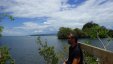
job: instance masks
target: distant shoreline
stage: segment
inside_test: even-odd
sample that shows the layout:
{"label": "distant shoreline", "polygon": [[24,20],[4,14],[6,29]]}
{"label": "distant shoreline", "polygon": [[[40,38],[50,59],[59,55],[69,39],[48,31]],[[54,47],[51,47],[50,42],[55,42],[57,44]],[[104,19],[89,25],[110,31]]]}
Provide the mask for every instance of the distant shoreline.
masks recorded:
{"label": "distant shoreline", "polygon": [[32,36],[54,36],[58,34],[36,34],[34,35],[29,35]]}

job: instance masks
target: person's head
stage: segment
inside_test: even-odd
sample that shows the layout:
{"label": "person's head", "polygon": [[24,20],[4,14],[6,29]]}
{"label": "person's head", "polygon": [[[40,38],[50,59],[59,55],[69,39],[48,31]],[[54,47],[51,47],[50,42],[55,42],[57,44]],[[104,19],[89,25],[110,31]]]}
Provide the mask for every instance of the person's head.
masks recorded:
{"label": "person's head", "polygon": [[76,45],[77,43],[77,39],[74,35],[73,33],[69,33],[67,37],[68,39],[68,43],[71,45]]}

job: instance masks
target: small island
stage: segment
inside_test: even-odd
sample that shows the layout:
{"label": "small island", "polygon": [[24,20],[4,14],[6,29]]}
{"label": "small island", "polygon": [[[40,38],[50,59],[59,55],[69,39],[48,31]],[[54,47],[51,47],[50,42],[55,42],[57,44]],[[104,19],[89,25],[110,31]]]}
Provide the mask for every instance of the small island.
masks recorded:
{"label": "small island", "polygon": [[[75,36],[77,36],[79,38],[84,38],[97,37],[96,33],[97,34],[98,31],[98,36],[101,38],[105,38],[109,36],[109,37],[113,37],[113,30],[111,29],[107,29],[106,27],[102,26],[98,25],[100,24],[95,23],[92,21],[90,22],[89,22],[83,25],[82,29],[77,28],[73,29],[66,27],[61,27],[58,32],[57,35],[59,40],[60,39],[66,39],[67,38],[67,34],[71,32],[73,32]],[[92,36],[92,34],[93,34],[93,35]]]}

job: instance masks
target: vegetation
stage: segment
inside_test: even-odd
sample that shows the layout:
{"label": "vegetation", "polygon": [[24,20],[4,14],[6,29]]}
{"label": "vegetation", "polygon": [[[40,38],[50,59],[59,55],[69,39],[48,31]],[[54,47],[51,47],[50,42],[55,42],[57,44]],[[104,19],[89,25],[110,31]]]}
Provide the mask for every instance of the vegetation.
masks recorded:
{"label": "vegetation", "polygon": [[83,51],[84,55],[84,63],[87,64],[98,64],[98,63],[97,60],[96,62],[97,58],[85,51]]}
{"label": "vegetation", "polygon": [[14,17],[8,14],[2,13],[0,15],[0,21],[1,21],[5,18],[7,17],[8,18],[12,21],[14,20]]}
{"label": "vegetation", "polygon": [[48,46],[46,41],[44,44],[40,39],[40,37],[37,38],[37,43],[39,43],[41,47],[39,49],[39,54],[44,58],[45,62],[45,64],[58,64],[58,58],[55,51],[53,46]]}
{"label": "vegetation", "polygon": [[[0,45],[0,64],[4,64],[9,63],[7,64],[11,63],[9,64],[15,64],[15,63],[11,56],[9,52],[9,49],[6,47],[1,47]],[[6,17],[7,17],[11,20],[15,20],[14,19],[12,16],[5,14],[0,14],[0,23],[2,20],[3,19]],[[3,30],[3,26],[0,26],[0,37],[3,35],[1,34]]]}
{"label": "vegetation", "polygon": [[77,28],[73,29],[64,27],[61,27],[58,32],[57,35],[59,40],[60,39],[66,39],[68,34],[71,32],[73,32],[75,36],[79,38],[83,38],[88,37],[81,29]]}
{"label": "vegetation", "polygon": [[59,39],[66,39],[67,38],[67,34],[73,31],[71,30],[73,29],[69,28],[61,27],[59,30],[58,34],[57,34]]}
{"label": "vegetation", "polygon": [[3,28],[4,27],[0,26],[0,37],[3,35],[1,34],[3,30]]}
{"label": "vegetation", "polygon": [[103,38],[107,37],[108,29],[107,29],[103,26],[99,26],[98,24],[91,22],[89,22],[85,24],[82,29],[86,35],[90,36],[92,38],[97,38],[97,35],[102,38]]}
{"label": "vegetation", "polygon": [[[106,48],[110,43],[109,42],[112,38],[110,37],[113,37],[113,30],[105,28],[104,26],[101,26],[97,24],[92,22],[90,22],[86,23],[83,27],[82,30],[81,30],[77,28],[76,27],[73,31],[71,28],[72,32],[74,32],[76,37],[77,36],[79,38],[86,37],[93,38],[97,38],[100,42],[105,50],[108,50]],[[86,64],[97,64],[97,63],[96,59],[100,59],[99,58],[95,58],[94,56],[89,54],[86,52],[84,52],[85,56],[84,55]],[[65,37],[61,35],[63,34],[62,33],[65,33],[67,31],[62,31],[65,27],[61,30],[60,29],[58,33],[59,33],[61,34],[58,34],[58,39],[60,35],[60,37]],[[104,44],[102,40],[100,39],[102,38],[108,38],[108,40],[109,38],[108,43]],[[90,44],[89,43],[88,40],[86,43]],[[67,34],[66,33],[66,35],[67,35]]]}
{"label": "vegetation", "polygon": [[11,56],[9,52],[9,49],[6,47],[0,47],[0,64],[4,64],[9,63],[7,64],[11,63],[9,64],[15,64],[15,63]]}
{"label": "vegetation", "polygon": [[[105,28],[104,26],[101,26],[97,24],[92,22],[89,22],[85,24],[82,29],[77,28],[73,29],[65,27],[61,27],[58,32],[58,34],[57,34],[59,39],[66,39],[67,35],[69,32],[73,32],[75,35],[76,36],[79,38],[89,38],[87,37],[94,38],[98,38],[96,37],[102,38],[109,37],[107,36],[113,37],[113,30]],[[98,35],[98,36],[97,37],[97,35]]]}
{"label": "vegetation", "polygon": [[[0,22],[6,17],[8,17],[12,22],[14,20],[13,16],[6,14],[2,14],[4,13],[0,14]],[[3,30],[3,26],[0,26],[0,37],[3,35],[1,34]]]}
{"label": "vegetation", "polygon": [[[52,46],[48,46],[46,41],[45,43],[41,41],[40,37],[37,38],[37,43],[40,44],[39,53],[44,59],[45,60],[45,64],[56,64],[63,63],[63,61],[67,59],[64,58],[68,56],[68,51],[69,53],[68,48],[70,46],[64,45],[63,50],[64,51],[60,51],[60,53],[56,53],[54,47]],[[96,58],[85,51],[83,51],[84,55],[84,60],[85,64],[97,64]]]}
{"label": "vegetation", "polygon": [[113,37],[113,30],[111,29],[109,29],[108,36]]}
{"label": "vegetation", "polygon": [[[82,50],[84,58],[84,63],[87,64],[98,64],[97,58],[87,52],[88,51]],[[91,42],[89,41],[85,41],[85,44],[91,45]]]}
{"label": "vegetation", "polygon": [[79,38],[84,38],[88,37],[83,31],[78,28],[75,28],[73,31],[74,35],[78,37]]}

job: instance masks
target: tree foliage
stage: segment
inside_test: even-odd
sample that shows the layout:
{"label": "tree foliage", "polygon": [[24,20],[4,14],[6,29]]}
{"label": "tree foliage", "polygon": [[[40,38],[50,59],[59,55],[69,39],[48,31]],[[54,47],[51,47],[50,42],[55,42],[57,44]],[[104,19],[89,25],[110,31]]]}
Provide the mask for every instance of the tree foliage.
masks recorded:
{"label": "tree foliage", "polygon": [[69,28],[61,27],[58,32],[58,34],[57,34],[59,39],[66,39],[67,38],[67,34],[73,31],[71,30],[73,29]]}
{"label": "tree foliage", "polygon": [[[8,60],[10,62],[7,64],[11,63],[9,64],[15,64],[14,59],[12,59],[11,54],[10,56],[9,49],[6,47],[0,47],[0,57],[1,55],[0,60],[0,64],[6,64]],[[7,14],[0,14],[0,23],[2,20],[3,19],[6,17],[8,17],[12,22],[14,20],[13,16],[11,16]],[[0,26],[0,36],[2,36],[3,26]]]}
{"label": "tree foliage", "polygon": [[113,30],[111,29],[109,29],[108,36],[113,37]]}
{"label": "tree foliage", "polygon": [[103,26],[99,26],[98,24],[91,22],[89,22],[85,24],[82,29],[84,32],[86,34],[92,38],[97,38],[97,35],[102,38],[105,38],[107,36],[108,30],[109,29],[107,29]]}
{"label": "tree foliage", "polygon": [[14,17],[8,14],[6,14],[2,13],[1,15],[0,13],[0,21],[1,21],[5,18],[7,17],[8,18],[12,21],[14,21]]}
{"label": "tree foliage", "polygon": [[90,28],[94,26],[99,26],[99,25],[95,23],[94,24],[92,20],[91,22],[89,22],[85,24],[84,24],[82,29],[83,31],[87,28]]}
{"label": "tree foliage", "polygon": [[[0,14],[0,22],[5,18],[7,17],[8,18],[12,21],[14,21],[14,17],[10,15],[6,14],[2,14],[4,13]],[[1,34],[3,30],[3,26],[0,26],[0,36],[2,36],[2,34]]]}
{"label": "tree foliage", "polygon": [[2,35],[3,27],[1,25],[0,28],[0,38]]}
{"label": "tree foliage", "polygon": [[59,39],[66,39],[68,34],[71,32],[77,37],[79,38],[83,38],[88,37],[81,29],[77,28],[73,29],[64,27],[61,27],[58,32],[58,34],[57,34]]}
{"label": "tree foliage", "polygon": [[79,28],[75,28],[73,31],[74,35],[79,38],[83,38],[87,37],[85,33],[80,29]]}
{"label": "tree foliage", "polygon": [[12,59],[11,54],[10,56],[9,49],[6,47],[0,47],[0,56],[1,56],[0,60],[0,64],[6,64],[9,60],[9,63],[7,64],[15,64],[14,59]]}
{"label": "tree foliage", "polygon": [[98,34],[98,37],[103,38],[109,37],[107,36],[113,37],[113,30],[109,29],[105,28],[107,27],[101,26],[98,24],[92,22],[92,21],[90,22],[89,22],[83,25],[83,26],[82,30],[78,28],[73,29],[65,27],[61,27],[58,32],[57,34],[59,39],[66,39],[67,38],[67,34],[71,32],[73,32],[75,35],[76,36],[79,38],[85,38],[89,37],[93,38],[97,38],[97,36]]}
{"label": "tree foliage", "polygon": [[100,24],[93,23],[92,21],[90,22],[89,22],[83,25],[83,26],[82,30],[77,28],[76,28],[73,30],[70,28],[61,27],[59,30],[58,34],[58,38],[64,38],[68,37],[66,36],[69,32],[73,32],[75,35],[76,36],[79,38],[84,38],[82,37],[86,38],[84,37],[96,38],[101,42],[103,47],[105,48],[103,49],[106,49],[106,45],[108,46],[109,43],[105,44],[103,42],[101,39],[102,38],[109,38],[109,40],[113,40],[109,37],[113,37],[113,30],[110,30],[103,26],[98,25]]}
{"label": "tree foliage", "polygon": [[40,37],[37,38],[38,44],[40,44],[41,47],[39,49],[39,54],[44,58],[45,62],[45,64],[58,64],[58,58],[55,51],[53,46],[48,46],[46,41],[44,44],[40,39]]}

